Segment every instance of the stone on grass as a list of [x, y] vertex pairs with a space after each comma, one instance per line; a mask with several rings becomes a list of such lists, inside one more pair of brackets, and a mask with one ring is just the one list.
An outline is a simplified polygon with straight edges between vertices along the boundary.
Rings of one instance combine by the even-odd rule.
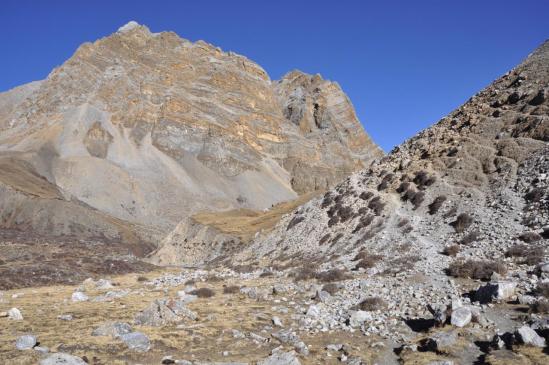
[[23, 317], [19, 309], [17, 308], [11, 308], [8, 312], [8, 318], [12, 320], [23, 320]]
[[269, 357], [258, 362], [258, 365], [300, 365], [300, 363], [296, 356], [295, 352], [292, 351], [290, 352], [275, 351]]
[[18, 337], [16, 341], [16, 348], [19, 350], [29, 350], [36, 346], [37, 342], [37, 338], [35, 336], [31, 335], [24, 335], [19, 337]]
[[99, 327], [93, 330], [91, 336], [106, 336], [117, 337], [122, 335], [127, 334], [132, 332], [132, 327], [128, 323], [120, 322], [108, 322], [103, 324]]
[[130, 333], [124, 334], [118, 337], [128, 346], [130, 350], [141, 352], [145, 352], [149, 351], [150, 347], [150, 341], [148, 337], [144, 334], [140, 332], [132, 332]]
[[184, 304], [181, 300], [163, 299], [158, 299], [151, 303], [149, 307], [136, 315], [135, 319], [135, 323], [139, 325], [158, 326], [181, 322], [185, 318], [196, 320], [197, 318], [197, 314], [184, 306]]
[[273, 326], [274, 325], [278, 327], [283, 327], [283, 324], [281, 320], [278, 316], [273, 316], [272, 319]]
[[50, 355], [46, 358], [41, 360], [38, 365], [88, 365], [85, 361], [78, 357], [74, 356], [64, 353], [55, 353]]
[[451, 319], [451, 324], [458, 327], [463, 327], [470, 323], [472, 318], [472, 313], [470, 309], [466, 307], [461, 307], [452, 312]]
[[58, 314], [57, 319], [65, 321], [72, 321], [73, 319], [73, 318], [72, 314], [61, 314], [63, 315], [59, 315]]
[[360, 327], [365, 321], [369, 321], [373, 318], [371, 313], [368, 311], [363, 311], [359, 310], [354, 312], [351, 316], [349, 320], [349, 325], [352, 327]]
[[457, 338], [457, 333], [453, 331], [450, 331], [446, 332], [440, 332], [436, 333], [429, 338], [434, 342], [436, 346], [436, 350], [439, 351], [443, 351], [453, 346], [457, 341], [458, 337]]
[[545, 339], [538, 335], [537, 332], [528, 326], [526, 325], [519, 328], [516, 332], [517, 338], [521, 340], [524, 344], [533, 346], [538, 347], [545, 347]]
[[89, 299], [89, 297], [84, 293], [80, 291], [77, 291], [72, 294], [71, 299], [74, 302], [79, 302], [88, 301]]

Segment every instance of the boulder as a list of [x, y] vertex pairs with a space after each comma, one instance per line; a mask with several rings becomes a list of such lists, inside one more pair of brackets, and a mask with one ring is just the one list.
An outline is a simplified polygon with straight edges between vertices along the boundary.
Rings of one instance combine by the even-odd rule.
[[140, 332], [130, 332], [132, 333], [127, 333], [120, 336], [119, 337], [128, 347], [131, 350], [141, 352], [145, 352], [149, 351], [150, 347], [151, 347], [149, 338], [144, 334]]
[[520, 340], [523, 344], [538, 347], [545, 347], [545, 339], [538, 335], [537, 332], [528, 326], [524, 325], [517, 330], [515, 334], [518, 340]]
[[475, 294], [475, 300], [482, 303], [488, 303], [492, 301], [497, 301], [504, 300], [508, 299], [515, 294], [516, 286], [516, 282], [500, 281], [493, 283], [489, 283], [484, 286], [480, 287]]
[[358, 327], [362, 325], [365, 321], [369, 321], [373, 318], [371, 313], [367, 311], [363, 311], [359, 310], [360, 311], [355, 311], [351, 316], [349, 320], [349, 325], [352, 327]]
[[306, 313], [307, 316], [311, 317], [316, 318], [320, 316], [320, 309], [315, 305], [310, 305]]
[[158, 326], [181, 322], [185, 318], [194, 320], [198, 319], [196, 313], [185, 307], [183, 302], [179, 300], [165, 299], [159, 299], [152, 302], [150, 306], [135, 316], [135, 324], [139, 325]]
[[127, 334], [132, 332], [132, 327], [128, 323], [120, 322], [108, 322], [103, 324], [99, 327], [93, 330], [91, 336], [105, 336], [118, 337], [122, 335]]
[[447, 332], [439, 332], [434, 334], [430, 338], [435, 346], [437, 351], [444, 352], [451, 347], [457, 342], [458, 337], [456, 331], [449, 331]]
[[31, 335], [24, 335], [19, 337], [18, 337], [16, 341], [16, 348], [19, 350], [29, 350], [36, 346], [37, 342], [37, 338], [35, 336]]
[[84, 293], [80, 291], [77, 291], [72, 294], [71, 299], [74, 302], [79, 302], [88, 301], [89, 299], [89, 297]]
[[294, 351], [289, 352], [275, 351], [269, 357], [258, 362], [257, 365], [301, 365]]
[[9, 319], [18, 321], [19, 320], [23, 320], [23, 317], [19, 309], [15, 308], [11, 308], [7, 313]]
[[470, 323], [472, 318], [472, 313], [470, 309], [466, 307], [461, 307], [452, 312], [451, 317], [451, 324], [458, 327], [463, 327]]
[[78, 357], [74, 356], [64, 353], [55, 353], [50, 355], [46, 358], [41, 360], [38, 365], [88, 365], [85, 361]]

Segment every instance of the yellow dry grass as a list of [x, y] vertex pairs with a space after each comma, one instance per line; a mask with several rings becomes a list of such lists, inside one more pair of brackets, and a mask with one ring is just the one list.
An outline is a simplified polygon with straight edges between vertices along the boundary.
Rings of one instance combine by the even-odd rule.
[[[196, 287], [210, 287], [217, 294], [211, 298], [200, 298], [187, 305], [200, 316], [197, 321], [185, 320], [179, 325], [155, 327], [133, 325], [134, 316], [156, 299], [170, 297], [175, 298], [180, 287], [157, 289], [138, 279], [139, 275], [151, 279], [174, 271], [165, 270], [161, 272], [153, 272], [142, 275], [132, 274], [111, 278], [116, 290], [130, 290], [130, 294], [110, 302], [73, 302], [69, 299], [78, 286], [54, 286], [6, 291], [0, 304], [0, 311], [6, 311], [12, 307], [20, 308], [25, 320], [15, 321], [0, 317], [0, 364], [33, 364], [39, 361], [40, 355], [31, 350], [19, 351], [15, 349], [15, 342], [18, 336], [29, 333], [37, 336], [41, 346], [49, 347], [51, 351], [64, 352], [87, 358], [90, 364], [159, 364], [164, 356], [172, 355], [174, 359], [227, 362], [236, 361], [253, 363], [268, 356], [271, 350], [280, 345], [276, 339], [261, 346], [256, 344], [248, 338], [234, 338], [232, 332], [233, 328], [246, 334], [252, 332], [269, 339], [270, 332], [262, 332], [263, 328], [270, 325], [272, 316], [277, 314], [287, 326], [292, 322], [291, 315], [275, 312], [274, 305], [287, 305], [285, 299], [277, 297], [278, 303], [253, 300], [242, 294], [223, 294], [223, 285], [241, 285], [269, 288], [279, 279], [273, 278], [263, 278], [245, 281], [239, 279], [215, 280], [197, 283]], [[301, 359], [301, 364], [338, 364], [337, 354], [328, 357], [324, 346], [331, 343], [347, 343], [353, 349], [353, 353], [365, 359], [375, 359], [379, 350], [370, 349], [369, 343], [378, 340], [373, 336], [366, 338], [359, 332], [330, 332], [313, 336], [302, 335], [302, 339], [309, 345], [311, 355]], [[118, 321], [131, 323], [134, 330], [145, 333], [151, 339], [152, 349], [146, 353], [131, 352], [119, 339], [90, 336], [93, 329], [108, 321]], [[89, 289], [85, 292], [91, 299], [105, 292]], [[60, 314], [72, 314], [74, 318], [71, 322], [57, 319]], [[230, 351], [229, 356], [223, 356], [223, 351]], [[17, 298], [12, 298], [12, 294], [18, 294]]]
[[265, 212], [258, 211], [247, 209], [240, 209], [221, 212], [201, 212], [191, 217], [200, 224], [212, 226], [222, 232], [228, 234], [238, 237], [244, 243], [249, 242], [254, 236], [259, 231], [267, 232], [273, 229], [283, 215], [289, 213], [299, 206], [322, 193], [318, 191], [302, 195], [296, 199], [288, 202], [284, 202], [276, 205], [272, 208]]

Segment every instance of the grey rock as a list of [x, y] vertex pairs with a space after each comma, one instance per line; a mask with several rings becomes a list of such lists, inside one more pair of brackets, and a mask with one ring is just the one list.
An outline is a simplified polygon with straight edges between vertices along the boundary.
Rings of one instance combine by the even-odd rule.
[[293, 346], [300, 354], [304, 355], [308, 355], [309, 353], [308, 347], [306, 345], [299, 337], [295, 332], [289, 329], [281, 330], [272, 334], [272, 337], [278, 340], [283, 344], [288, 344]]
[[19, 350], [28, 350], [33, 348], [37, 343], [37, 339], [35, 336], [31, 335], [24, 335], [19, 337], [18, 337], [16, 341], [16, 348]]
[[89, 297], [84, 293], [80, 291], [77, 291], [72, 294], [71, 299], [74, 302], [79, 302], [88, 301], [89, 299]]
[[91, 336], [108, 336], [117, 337], [132, 332], [132, 327], [128, 323], [120, 322], [108, 322], [103, 324], [99, 327], [93, 330]]
[[294, 351], [288, 352], [276, 351], [269, 357], [258, 362], [258, 365], [301, 365]]
[[141, 352], [145, 352], [149, 351], [151, 346], [149, 338], [144, 334], [140, 332], [130, 332], [132, 333], [123, 334], [119, 337], [128, 347], [131, 350]]
[[461, 307], [451, 313], [451, 324], [458, 327], [463, 327], [470, 323], [472, 318], [472, 314], [470, 309], [466, 307]]
[[283, 324], [281, 320], [278, 316], [273, 316], [272, 321], [273, 325], [274, 325], [278, 327], [283, 327]]
[[442, 351], [443, 351], [448, 348], [453, 346], [457, 341], [458, 337], [457, 338], [457, 333], [454, 331], [450, 331], [446, 332], [440, 332], [436, 333], [430, 337], [431, 339], [436, 345], [437, 350]]
[[318, 306], [314, 305], [310, 305], [306, 313], [307, 316], [311, 317], [316, 318], [320, 316], [320, 310]]
[[349, 320], [349, 325], [352, 327], [358, 327], [362, 325], [365, 321], [369, 321], [373, 319], [372, 313], [368, 311], [364, 311], [358, 310], [360, 311], [355, 311], [351, 316]]
[[180, 300], [164, 299], [159, 299], [152, 302], [150, 306], [135, 316], [135, 324], [153, 326], [162, 326], [167, 324], [180, 322], [185, 318], [193, 320], [197, 319], [197, 314], [185, 307], [184, 303]]
[[49, 353], [49, 349], [48, 347], [36, 346], [32, 349], [35, 351], [42, 354], [46, 354]]
[[88, 365], [85, 361], [78, 357], [74, 356], [64, 353], [55, 353], [50, 355], [46, 358], [41, 360], [38, 365]]
[[331, 297], [331, 294], [326, 291], [322, 290], [318, 290], [316, 294], [315, 299], [319, 301], [324, 303], [328, 301]]
[[525, 325], [519, 328], [516, 333], [517, 338], [521, 340], [524, 344], [539, 347], [545, 347], [545, 339], [538, 335], [537, 332], [528, 326]]
[[8, 318], [12, 320], [17, 320], [15, 321], [23, 320], [23, 317], [19, 309], [17, 308], [11, 308], [8, 312]]
[[484, 286], [480, 287], [475, 294], [475, 300], [483, 303], [487, 303], [493, 301], [505, 300], [509, 298], [515, 294], [516, 286], [516, 282], [499, 281], [494, 283], [489, 283]]

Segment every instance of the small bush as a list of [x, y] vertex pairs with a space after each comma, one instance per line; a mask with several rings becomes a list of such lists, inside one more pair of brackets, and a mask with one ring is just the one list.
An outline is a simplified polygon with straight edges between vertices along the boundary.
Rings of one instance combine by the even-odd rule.
[[410, 200], [414, 207], [414, 210], [418, 209], [421, 205], [424, 200], [425, 193], [422, 191], [417, 191]]
[[535, 313], [545, 314], [549, 313], [549, 300], [542, 299], [530, 305], [531, 311]]
[[370, 297], [363, 300], [357, 305], [357, 309], [365, 311], [372, 311], [381, 310], [387, 307], [386, 303], [382, 298], [378, 297]]
[[434, 176], [429, 177], [427, 173], [424, 171], [420, 171], [418, 172], [417, 172], [413, 180], [413, 182], [419, 187], [417, 188], [423, 189], [424, 187], [432, 185], [436, 180], [436, 177]]
[[339, 287], [337, 284], [333, 283], [326, 283], [322, 288], [322, 290], [327, 292], [332, 295], [333, 295], [339, 291]]
[[138, 276], [136, 280], [138, 281], [136, 282], [145, 282], [149, 280], [146, 277], [142, 276]]
[[351, 207], [342, 207], [342, 208], [338, 210], [338, 214], [342, 223], [347, 221], [348, 219], [352, 217], [354, 213]]
[[331, 235], [332, 234], [328, 233], [322, 237], [319, 242], [319, 245], [323, 245], [324, 244], [330, 239]]
[[371, 223], [374, 219], [376, 217], [372, 215], [362, 216], [358, 224], [353, 231], [353, 233], [359, 232], [361, 230], [371, 224]]
[[397, 225], [399, 228], [405, 226], [409, 223], [409, 220], [405, 218], [401, 219], [400, 219]]
[[459, 244], [464, 245], [468, 245], [478, 240], [478, 239], [481, 235], [482, 234], [478, 231], [476, 230], [471, 232], [462, 238], [459, 242]]
[[366, 201], [370, 199], [372, 196], [373, 198], [373, 193], [369, 191], [366, 191], [362, 192], [359, 196], [361, 199]]
[[223, 289], [223, 293], [226, 294], [232, 294], [239, 293], [240, 291], [240, 287], [235, 285], [231, 286], [225, 286]]
[[316, 273], [315, 272], [312, 268], [306, 267], [302, 267], [296, 271], [291, 274], [293, 277], [295, 281], [302, 281], [309, 280], [315, 278]]
[[544, 257], [544, 248], [537, 246], [534, 247], [522, 244], [520, 245], [515, 245], [509, 248], [505, 253], [505, 257], [519, 257], [523, 259], [519, 263], [530, 265], [534, 265], [538, 264], [543, 261]]
[[466, 213], [462, 213], [457, 216], [457, 217], [456, 221], [452, 222], [451, 224], [454, 228], [454, 229], [457, 233], [461, 233], [465, 231], [474, 221], [472, 217], [468, 214]]
[[457, 245], [452, 245], [444, 248], [443, 253], [443, 254], [448, 256], [455, 257], [460, 251], [460, 247]]
[[202, 288], [196, 289], [190, 292], [190, 294], [195, 295], [200, 298], [209, 298], [214, 296], [216, 294], [215, 293], [212, 289], [203, 287], [205, 288]]
[[538, 241], [542, 239], [542, 238], [538, 233], [534, 232], [526, 232], [519, 235], [518, 239], [519, 239], [524, 242], [529, 243], [537, 242]]
[[428, 206], [429, 211], [428, 211], [430, 215], [432, 215], [436, 214], [443, 204], [447, 199], [447, 197], [443, 195], [442, 196], [438, 196], [438, 197], [434, 199], [434, 201], [430, 204]]
[[536, 294], [542, 296], [546, 298], [549, 298], [549, 282], [543, 282], [539, 283], [536, 289]]
[[315, 277], [320, 281], [323, 282], [332, 282], [345, 280], [349, 278], [349, 275], [342, 270], [338, 269], [333, 269], [327, 271], [316, 273]]
[[396, 190], [396, 192], [401, 193], [402, 193], [408, 190], [410, 186], [410, 183], [406, 181], [403, 181]]
[[457, 207], [454, 206], [443, 215], [444, 218], [448, 218], [455, 215], [457, 212]]
[[531, 202], [538, 202], [544, 197], [545, 193], [544, 189], [537, 187], [538, 188], [534, 188], [527, 193], [524, 197], [526, 201]]
[[376, 196], [369, 202], [368, 207], [373, 210], [376, 216], [379, 216], [382, 212], [384, 208], [385, 204], [382, 202], [380, 197], [378, 196]]
[[206, 281], [209, 282], [220, 282], [224, 280], [224, 279], [219, 276], [215, 275], [210, 275], [206, 277]]
[[357, 270], [361, 268], [366, 269], [374, 267], [378, 261], [379, 262], [382, 258], [383, 257], [380, 255], [372, 255], [368, 254], [361, 258], [360, 260], [355, 266], [354, 270]]
[[451, 263], [447, 271], [448, 274], [455, 277], [468, 278], [479, 280], [489, 280], [494, 272], [501, 274], [505, 274], [507, 270], [505, 266], [502, 263], [494, 261], [480, 261], [468, 260], [466, 261], [459, 261]]
[[274, 273], [272, 271], [266, 271], [264, 272], [263, 272], [258, 276], [262, 278], [268, 277], [270, 277], [274, 276]]
[[327, 192], [324, 196], [323, 200], [321, 204], [321, 208], [324, 209], [332, 204], [333, 200], [333, 198], [330, 192]]
[[289, 230], [293, 228], [295, 226], [301, 222], [305, 220], [305, 219], [303, 216], [297, 215], [292, 218], [292, 219], [289, 223], [287, 227], [287, 230]]
[[328, 221], [328, 227], [331, 227], [336, 224], [339, 223], [340, 219], [339, 216], [335, 215]]
[[184, 285], [189, 285], [187, 286], [194, 285], [196, 283], [194, 279], [190, 279], [186, 281], [185, 281]]

